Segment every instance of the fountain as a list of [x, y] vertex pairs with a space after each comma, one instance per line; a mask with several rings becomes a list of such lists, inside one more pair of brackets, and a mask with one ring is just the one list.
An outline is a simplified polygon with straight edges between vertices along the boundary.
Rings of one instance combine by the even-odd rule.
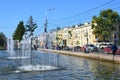
[[8, 37], [7, 40], [7, 52], [10, 52], [10, 45]]
[[[8, 39], [7, 44], [9, 46], [7, 47], [7, 52], [9, 52], [10, 53], [10, 56], [8, 57], [8, 59], [22, 59], [22, 58], [30, 58], [29, 56], [22, 52], [23, 51], [18, 49], [18, 44], [19, 44], [19, 41], [18, 40], [13, 40], [11, 36], [11, 39]], [[15, 45], [17, 45], [15, 50]], [[16, 43], [16, 44], [15, 43]]]
[[[40, 65], [38, 60], [37, 62], [37, 58], [36, 54], [37, 54], [36, 50], [32, 50], [32, 38], [34, 37], [28, 37], [26, 34], [23, 39], [20, 43], [20, 49], [21, 47], [20, 51], [22, 52], [22, 56], [27, 56], [30, 58], [22, 58], [21, 60], [21, 64], [15, 72], [19, 72], [30, 71], [41, 71], [52, 70], [59, 69], [57, 66], [57, 65], [53, 65], [47, 62], [50, 62], [45, 60], [43, 61], [45, 62], [41, 64]], [[45, 59], [46, 57], [47, 56], [43, 56], [44, 58]], [[55, 58], [54, 58], [55, 60], [57, 59]], [[55, 63], [56, 64], [56, 60]]]
[[40, 46], [45, 49], [52, 49], [53, 44], [52, 41], [54, 35], [51, 33], [45, 33], [45, 32], [39, 36], [40, 44], [41, 42]]
[[7, 52], [9, 52], [11, 57], [14, 56], [14, 41], [11, 36], [10, 40], [8, 37], [7, 42]]
[[[20, 55], [25, 56], [23, 55], [29, 56], [29, 58], [25, 58], [19, 59], [9, 60], [5, 58], [9, 55], [4, 50], [0, 50], [0, 80], [120, 80], [120, 65], [118, 64], [111, 63], [102, 61], [102, 62], [100, 61], [92, 60], [85, 58], [73, 56], [70, 56], [61, 54], [57, 54], [50, 52], [44, 52], [35, 50], [31, 50], [31, 40], [29, 39], [23, 39], [25, 40], [21, 41], [21, 50], [17, 51], [14, 51], [14, 53], [20, 53]], [[57, 66], [61, 66], [60, 68]], [[62, 70], [61, 68], [62, 66]], [[118, 56], [119, 58], [119, 55]], [[61, 70], [58, 70], [59, 69]]]

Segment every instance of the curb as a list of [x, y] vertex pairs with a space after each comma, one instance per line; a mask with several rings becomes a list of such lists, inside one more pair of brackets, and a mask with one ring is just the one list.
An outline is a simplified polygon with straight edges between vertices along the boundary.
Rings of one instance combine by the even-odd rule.
[[106, 54], [98, 53], [100, 54], [94, 53], [89, 53], [77, 52], [67, 51], [57, 50], [45, 49], [41, 49], [39, 48], [38, 50], [50, 52], [54, 52], [55, 53], [69, 55], [74, 56], [87, 58], [101, 61], [106, 62], [110, 62], [120, 64], [120, 56], [118, 55], [115, 56]]

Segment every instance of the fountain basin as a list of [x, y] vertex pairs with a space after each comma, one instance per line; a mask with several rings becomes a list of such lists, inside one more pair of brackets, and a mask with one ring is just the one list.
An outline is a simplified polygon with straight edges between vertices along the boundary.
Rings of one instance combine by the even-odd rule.
[[7, 57], [7, 59], [26, 59], [31, 57], [26, 57], [22, 56], [20, 57]]
[[19, 69], [14, 72], [24, 72], [37, 71], [44, 71], [53, 70], [57, 70], [61, 68], [59, 68], [54, 66], [44, 65], [27, 65], [23, 66], [17, 68]]

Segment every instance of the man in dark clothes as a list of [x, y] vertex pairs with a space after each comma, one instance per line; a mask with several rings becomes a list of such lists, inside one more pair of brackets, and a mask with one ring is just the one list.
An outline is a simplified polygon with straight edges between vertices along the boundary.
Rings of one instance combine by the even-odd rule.
[[113, 44], [111, 48], [112, 49], [112, 53], [115, 57], [115, 54], [118, 48], [116, 45], [117, 44]]

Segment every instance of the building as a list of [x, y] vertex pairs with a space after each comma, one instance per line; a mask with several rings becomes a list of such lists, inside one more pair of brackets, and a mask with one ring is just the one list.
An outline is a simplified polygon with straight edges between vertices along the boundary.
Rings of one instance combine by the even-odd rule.
[[79, 46], [83, 46], [87, 44], [92, 44], [96, 45], [97, 43], [97, 38], [96, 40], [95, 35], [92, 34], [93, 30], [90, 23], [86, 23], [82, 25], [77, 25], [73, 26], [75, 27], [71, 26], [67, 28], [65, 28], [49, 33], [48, 33], [47, 37], [43, 34], [39, 37], [40, 45], [45, 46], [46, 42], [49, 43], [51, 43], [51, 46], [61, 46], [59, 47], [66, 46], [72, 47]]
[[87, 23], [83, 24], [85, 25], [75, 25], [74, 27], [70, 27], [62, 29], [57, 31], [56, 34], [57, 39], [55, 40], [57, 40], [57, 44], [60, 46], [70, 46], [68, 47], [82, 46], [86, 44], [96, 44], [96, 39], [94, 35], [92, 34], [93, 30], [91, 27], [91, 24]]

